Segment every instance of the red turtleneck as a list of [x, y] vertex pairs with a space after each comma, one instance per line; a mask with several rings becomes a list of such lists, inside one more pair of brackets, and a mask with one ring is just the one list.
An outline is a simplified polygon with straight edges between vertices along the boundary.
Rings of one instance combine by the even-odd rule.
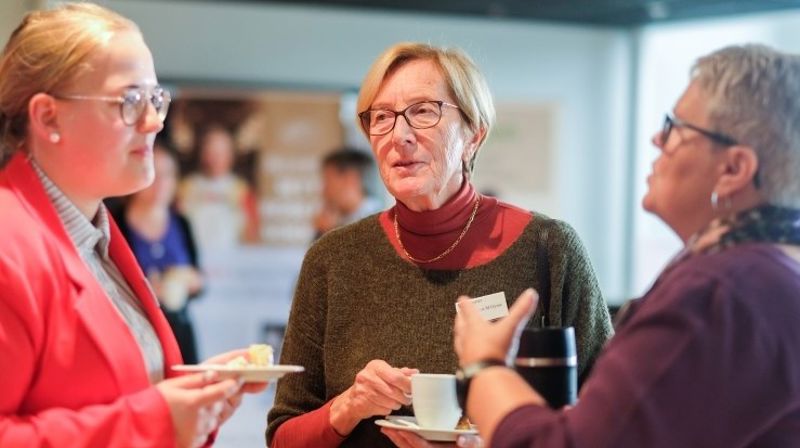
[[[456, 194], [441, 207], [435, 210], [420, 212], [414, 212], [398, 201], [394, 207], [382, 213], [379, 218], [384, 231], [397, 252], [402, 258], [407, 259], [396, 237], [393, 220], [396, 212], [400, 235], [403, 245], [410, 255], [417, 259], [431, 259], [442, 253], [454, 243], [464, 228], [472, 212], [477, 195], [472, 185], [467, 181]], [[532, 218], [532, 213], [499, 201], [494, 197], [483, 196], [480, 203], [475, 219], [462, 240], [451, 253], [436, 262], [428, 263], [416, 263], [423, 267], [429, 269], [451, 270], [475, 267], [492, 261], [515, 242]]]
[[[397, 213], [399, 231], [404, 247], [415, 259], [431, 259], [442, 253], [454, 243], [463, 230], [470, 217], [477, 196], [473, 186], [466, 181], [459, 191], [439, 209], [422, 212], [414, 212], [398, 201], [394, 207], [380, 214], [379, 221], [386, 235], [400, 257], [409, 261], [397, 240], [394, 228], [394, 214]], [[492, 261], [515, 242], [534, 215], [530, 212], [499, 201], [494, 197], [483, 196], [472, 224], [460, 243], [449, 254], [438, 261], [419, 265], [427, 269], [454, 270], [475, 267]], [[289, 419], [278, 428], [273, 439], [272, 448], [289, 447], [314, 447], [319, 448], [339, 446], [344, 438], [336, 433], [330, 423], [330, 412], [331, 400], [317, 410]]]

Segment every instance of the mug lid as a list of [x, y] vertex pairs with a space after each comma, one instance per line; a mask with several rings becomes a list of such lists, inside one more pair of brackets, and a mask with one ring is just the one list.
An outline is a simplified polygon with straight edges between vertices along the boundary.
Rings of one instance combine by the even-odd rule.
[[546, 327], [547, 328], [524, 329], [520, 337], [518, 352], [516, 357], [531, 358], [571, 358], [577, 356], [574, 327]]

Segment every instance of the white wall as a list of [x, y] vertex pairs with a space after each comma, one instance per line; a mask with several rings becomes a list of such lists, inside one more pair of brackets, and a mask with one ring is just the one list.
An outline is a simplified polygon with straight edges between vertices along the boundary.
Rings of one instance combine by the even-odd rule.
[[630, 40], [627, 32], [572, 26], [558, 26], [525, 22], [382, 13], [267, 4], [175, 1], [110, 0], [106, 4], [138, 22], [154, 54], [161, 78], [209, 80], [287, 86], [357, 87], [373, 59], [387, 46], [406, 39], [462, 47], [473, 56], [484, 71], [497, 99], [554, 102], [560, 106], [556, 136], [558, 154], [551, 167], [555, 172], [555, 192], [522, 205], [559, 217], [574, 225], [586, 243], [607, 297], [616, 298], [626, 294], [621, 275], [625, 226], [621, 225], [625, 146], [628, 133], [630, 80]]
[[[650, 26], [642, 29], [640, 36], [640, 71], [636, 120], [636, 139], [637, 157], [635, 179], [637, 201], [643, 196], [646, 187], [645, 180], [657, 152], [649, 142], [650, 137], [661, 125], [664, 113], [672, 110], [674, 103], [688, 83], [690, 67], [698, 57], [728, 45], [755, 42], [766, 44], [781, 50], [796, 53], [800, 51], [800, 14], [800, 9], [769, 13], [744, 15], [723, 19], [678, 22], [673, 24]], [[656, 218], [643, 212], [638, 206], [635, 214], [633, 290], [639, 294], [649, 285], [666, 262], [681, 246], [679, 239], [662, 223]]]

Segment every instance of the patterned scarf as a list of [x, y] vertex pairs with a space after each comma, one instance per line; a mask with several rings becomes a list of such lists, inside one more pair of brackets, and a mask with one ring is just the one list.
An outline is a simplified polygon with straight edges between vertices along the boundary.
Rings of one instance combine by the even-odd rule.
[[762, 243], [800, 245], [800, 210], [765, 204], [741, 212], [729, 217], [716, 219], [705, 229], [687, 243], [687, 248], [693, 253], [715, 253], [745, 243]]

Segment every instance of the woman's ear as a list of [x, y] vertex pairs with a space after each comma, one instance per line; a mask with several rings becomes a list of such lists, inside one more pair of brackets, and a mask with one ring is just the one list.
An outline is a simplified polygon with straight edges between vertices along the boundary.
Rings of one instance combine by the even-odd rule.
[[486, 134], [485, 128], [480, 128], [476, 130], [469, 130], [472, 134], [468, 141], [467, 147], [465, 149], [463, 156], [463, 161], [467, 167], [469, 166], [471, 161], [475, 156]]
[[30, 100], [28, 104], [29, 133], [36, 136], [39, 139], [45, 140], [55, 144], [60, 142], [61, 136], [58, 120], [57, 108], [58, 108], [55, 98], [48, 94], [44, 93], [36, 93]]
[[736, 145], [725, 150], [722, 169], [723, 173], [717, 182], [717, 186], [715, 190], [720, 197], [729, 197], [745, 189], [750, 186], [755, 187], [754, 182], [759, 165], [758, 157], [754, 150], [749, 146], [743, 145]]
[[486, 129], [482, 127], [473, 132], [473, 136], [470, 140], [470, 144], [474, 147], [473, 152], [477, 152], [477, 148], [481, 145], [486, 135]]

